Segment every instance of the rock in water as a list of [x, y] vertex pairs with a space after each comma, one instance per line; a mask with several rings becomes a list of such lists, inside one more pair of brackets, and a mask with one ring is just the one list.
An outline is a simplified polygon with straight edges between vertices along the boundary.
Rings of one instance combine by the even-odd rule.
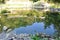
[[6, 25], [5, 27], [4, 25], [3, 30], [6, 31], [7, 29]]

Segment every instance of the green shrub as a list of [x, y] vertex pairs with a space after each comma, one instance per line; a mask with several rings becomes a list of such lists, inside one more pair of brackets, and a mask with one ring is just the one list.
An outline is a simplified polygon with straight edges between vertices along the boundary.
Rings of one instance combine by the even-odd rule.
[[2, 14], [6, 13], [10, 13], [10, 11], [6, 10], [2, 10], [1, 12]]
[[2, 10], [1, 13], [7, 13], [7, 10]]

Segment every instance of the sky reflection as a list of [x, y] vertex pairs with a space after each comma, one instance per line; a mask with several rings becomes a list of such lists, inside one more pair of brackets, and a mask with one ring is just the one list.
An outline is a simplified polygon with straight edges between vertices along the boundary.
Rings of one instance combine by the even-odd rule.
[[53, 35], [55, 31], [53, 23], [52, 26], [51, 24], [49, 28], [48, 26], [45, 30], [44, 25], [44, 23], [43, 22], [37, 23], [37, 22], [33, 24], [25, 27], [15, 28], [13, 31], [17, 34], [23, 33], [32, 34], [41, 33], [45, 33], [49, 35]]

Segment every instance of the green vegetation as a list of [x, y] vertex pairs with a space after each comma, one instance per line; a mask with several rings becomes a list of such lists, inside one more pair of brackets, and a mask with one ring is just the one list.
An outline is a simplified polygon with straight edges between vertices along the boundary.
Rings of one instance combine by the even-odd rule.
[[6, 0], [0, 0], [0, 4], [2, 4], [3, 3], [4, 5], [5, 1]]
[[40, 12], [36, 10], [22, 10], [18, 11], [20, 10], [13, 11], [11, 14], [11, 12], [6, 10], [2, 10], [0, 14], [3, 15], [8, 15], [8, 17], [14, 16], [18, 15], [16, 16], [20, 15], [18, 16], [27, 16], [32, 17], [30, 16], [34, 17], [34, 16], [38, 17], [43, 16], [43, 12], [42, 11]]
[[[2, 28], [4, 27], [2, 26], [6, 26], [12, 29], [22, 26], [20, 27], [24, 27], [28, 25], [32, 25], [35, 21], [38, 22], [37, 20], [39, 19], [33, 19], [35, 18], [33, 17], [25, 17], [15, 18], [11, 18], [7, 19], [6, 16], [2, 17], [0, 23]], [[40, 21], [41, 20], [39, 20], [39, 21]], [[12, 23], [13, 23], [13, 24], [12, 25]], [[1, 29], [1, 30], [2, 30], [3, 29]]]
[[[5, 10], [4, 9], [1, 13], [1, 17], [3, 18], [0, 18], [0, 22], [1, 26], [0, 32], [2, 30], [3, 26], [6, 26], [12, 29], [22, 26], [25, 27], [25, 26], [33, 24], [34, 22], [38, 22], [42, 19], [39, 19], [39, 14], [38, 16], [39, 13], [35, 11], [28, 11], [18, 12], [15, 14], [10, 14], [12, 13], [6, 14], [8, 12]], [[24, 15], [21, 17], [14, 17], [17, 15], [17, 16], [20, 15], [18, 16]], [[22, 17], [26, 15], [28, 17]], [[34, 16], [37, 16], [37, 18], [34, 18]], [[11, 18], [10, 19], [11, 16], [15, 16]], [[40, 15], [42, 16], [42, 12]], [[36, 13], [37, 13], [37, 14], [36, 15]], [[13, 23], [13, 24], [12, 25], [12, 23]]]
[[[4, 9], [6, 10], [2, 10], [0, 14], [1, 18], [0, 19], [0, 26], [1, 24], [0, 29], [0, 33], [2, 30], [3, 26], [6, 26], [12, 29], [20, 27], [24, 27], [28, 25], [31, 25], [36, 22], [44, 22], [45, 24], [45, 28], [49, 27], [52, 23], [53, 24], [55, 29], [58, 31], [55, 33], [55, 37], [56, 36], [59, 38], [60, 36], [60, 13], [56, 12], [51, 13], [53, 12], [46, 12], [39, 10], [41, 11], [33, 10], [17, 10], [12, 12], [12, 13], [8, 10]], [[60, 0], [49, 0], [47, 1], [55, 3], [59, 4]], [[39, 37], [37, 36], [32, 38], [35, 40], [39, 40]], [[4, 0], [0, 0], [0, 3], [5, 3], [5, 1]], [[38, 0], [31, 0], [34, 2], [40, 1]], [[45, 19], [41, 19], [40, 17], [45, 17]], [[54, 8], [56, 5], [53, 5]], [[38, 5], [39, 5], [39, 4], [38, 3]], [[21, 16], [22, 16], [22, 17], [21, 18]], [[59, 39], [58, 39], [58, 40], [59, 40]]]
[[60, 0], [48, 0], [49, 2], [60, 3]]
[[36, 35], [31, 38], [34, 40], [41, 40], [39, 39], [41, 38]]
[[[6, 10], [3, 10], [0, 15], [2, 18], [0, 18], [1, 19], [1, 22], [5, 26], [15, 27], [16, 26], [14, 23], [16, 23], [18, 27], [18, 24], [20, 24], [21, 25], [22, 23], [18, 23], [20, 20], [21, 22], [25, 22], [25, 20], [24, 19], [26, 19], [27, 24], [30, 24], [28, 23], [29, 22], [28, 20], [32, 20], [31, 23], [35, 20], [35, 18], [34, 18], [36, 16], [37, 18], [36, 19], [37, 19], [37, 22], [42, 21], [39, 18], [45, 16], [46, 18], [45, 18], [45, 24], [48, 26], [48, 25], [50, 25], [50, 24], [54, 24], [55, 26], [60, 26], [59, 22], [60, 22], [60, 13], [56, 12], [56, 13], [50, 13], [50, 12], [47, 12], [46, 13], [44, 12], [44, 13], [43, 12], [38, 12], [34, 10], [31, 11], [29, 10], [29, 11], [22, 11], [22, 12], [17, 12], [17, 13], [13, 14], [10, 13], [10, 14], [4, 14], [4, 13], [7, 13], [7, 11]], [[27, 18], [25, 17], [22, 19], [20, 17], [18, 17], [17, 18], [15, 17], [17, 15], [18, 16], [18, 15], [20, 16], [23, 15], [23, 16], [27, 16]], [[9, 17], [14, 16], [14, 17], [10, 18]], [[12, 22], [10, 23], [10, 22]], [[8, 22], [7, 21], [8, 21]], [[16, 22], [17, 22], [17, 23]], [[12, 24], [13, 23], [13, 24]], [[14, 24], [14, 25], [13, 25]], [[14, 26], [15, 25], [15, 26]]]
[[29, 0], [35, 2], [39, 1], [41, 0]]
[[55, 29], [57, 30], [55, 34], [56, 34], [55, 37], [56, 35], [59, 39], [60, 33], [60, 13], [56, 12], [52, 13], [50, 12], [46, 12], [45, 17], [46, 17], [44, 21], [45, 23], [45, 28], [49, 27], [52, 23], [53, 24]]
[[10, 13], [10, 11], [6, 10], [2, 10], [1, 12], [2, 14], [6, 13]]
[[59, 27], [60, 25], [60, 13], [56, 12], [52, 13], [50, 12], [46, 12], [45, 16], [46, 18], [45, 17], [45, 22], [47, 26], [51, 24], [54, 24], [56, 26], [54, 27]]

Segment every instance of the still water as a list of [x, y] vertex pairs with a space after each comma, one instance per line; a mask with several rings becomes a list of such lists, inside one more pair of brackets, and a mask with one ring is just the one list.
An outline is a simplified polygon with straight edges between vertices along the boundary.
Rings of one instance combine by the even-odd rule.
[[40, 22], [38, 23], [36, 22], [31, 25], [25, 26], [27, 27], [22, 27], [16, 28], [13, 30], [16, 34], [25, 33], [30, 34], [43, 33], [50, 35], [53, 35], [54, 34], [56, 30], [54, 29], [54, 25], [53, 24], [49, 26], [51, 27], [47, 27], [45, 30], [44, 26], [44, 22]]
[[[59, 36], [60, 38], [60, 13], [52, 13], [46, 12], [48, 13], [45, 13], [43, 17], [42, 18], [42, 20], [40, 16], [36, 18], [32, 16], [25, 17], [21, 17], [20, 19], [20, 17], [16, 18], [6, 18], [9, 16], [6, 16], [2, 15], [2, 17], [0, 21], [0, 26], [1, 24], [0, 29], [1, 33], [0, 36], [1, 38], [1, 34], [4, 35], [5, 35], [7, 30], [9, 29], [13, 29], [9, 32], [7, 33], [13, 32], [13, 33], [18, 35], [21, 34], [26, 34], [24, 33], [29, 34], [35, 34], [39, 33], [37, 34], [42, 33], [43, 35], [43, 33], [47, 35], [53, 36], [58, 38]], [[5, 30], [3, 30], [4, 25], [5, 26], [8, 28]], [[46, 18], [43, 19], [44, 16]]]

